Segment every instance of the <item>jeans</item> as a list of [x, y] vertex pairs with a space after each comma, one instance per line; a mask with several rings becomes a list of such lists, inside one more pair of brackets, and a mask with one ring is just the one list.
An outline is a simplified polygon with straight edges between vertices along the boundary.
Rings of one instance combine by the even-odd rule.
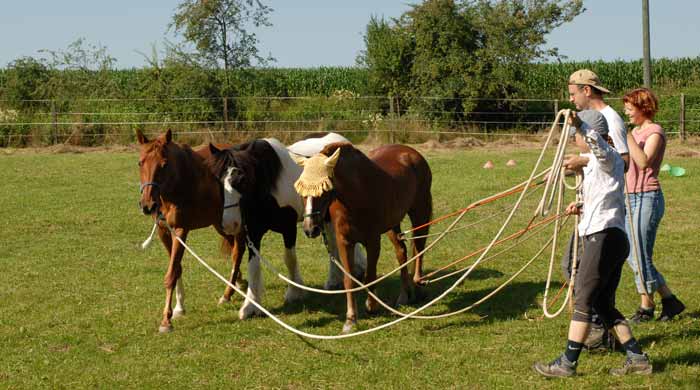
[[[634, 272], [637, 291], [641, 294], [652, 294], [666, 283], [664, 278], [657, 270], [652, 261], [655, 241], [658, 227], [664, 214], [665, 206], [663, 192], [659, 190], [636, 193], [629, 193], [631, 210], [626, 210], [629, 216], [631, 212], [634, 225], [637, 250], [631, 249], [627, 262]], [[630, 245], [634, 246], [634, 242], [631, 236], [631, 229], [629, 223], [629, 217], [626, 217], [626, 230]], [[636, 254], [640, 257], [639, 262], [646, 286], [642, 285], [637, 266]]]

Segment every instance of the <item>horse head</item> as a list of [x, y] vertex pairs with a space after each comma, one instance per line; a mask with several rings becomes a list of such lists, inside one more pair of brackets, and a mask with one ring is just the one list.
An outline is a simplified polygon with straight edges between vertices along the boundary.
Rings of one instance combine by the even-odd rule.
[[318, 154], [309, 158], [299, 157], [294, 157], [295, 161], [304, 168], [302, 173], [294, 185], [297, 192], [302, 198], [305, 205], [305, 209], [303, 219], [303, 230], [307, 237], [314, 238], [318, 236], [321, 232], [323, 222], [327, 216], [330, 205], [334, 198], [334, 190], [333, 183], [334, 169], [340, 156], [341, 149], [337, 148], [333, 154], [329, 157], [323, 154]]
[[141, 197], [139, 202], [139, 206], [143, 213], [147, 215], [155, 213], [159, 208], [161, 204], [161, 197], [165, 189], [171, 186], [173, 181], [177, 179], [173, 169], [173, 161], [169, 161], [169, 150], [172, 144], [172, 133], [169, 128], [165, 133], [160, 135], [153, 140], [149, 140], [140, 130], [136, 131], [137, 139], [140, 145], [139, 165], [140, 175], [140, 187]]
[[233, 151], [230, 149], [220, 149], [210, 143], [209, 147], [211, 154], [208, 163], [214, 174], [220, 181], [223, 185], [224, 201], [221, 225], [226, 234], [235, 235], [239, 233], [242, 225], [241, 205], [242, 193], [239, 189], [248, 187], [245, 173], [237, 164]]

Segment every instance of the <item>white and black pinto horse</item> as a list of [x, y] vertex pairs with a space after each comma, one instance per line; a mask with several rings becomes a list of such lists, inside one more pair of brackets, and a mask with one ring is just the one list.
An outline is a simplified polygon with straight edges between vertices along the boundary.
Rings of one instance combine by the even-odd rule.
[[[282, 234], [285, 248], [284, 259], [291, 280], [303, 284], [297, 261], [295, 248], [296, 244], [297, 224], [303, 220], [304, 212], [303, 201], [294, 188], [294, 183], [301, 174], [302, 168], [295, 163], [286, 147], [276, 139], [268, 138], [253, 141], [222, 150], [210, 144], [211, 157], [208, 162], [213, 172], [223, 184], [224, 192], [224, 208], [222, 218], [222, 228], [227, 234], [238, 235], [243, 228], [256, 250], [260, 251], [260, 244], [264, 235], [270, 230]], [[245, 300], [239, 312], [239, 318], [243, 319], [262, 314], [250, 301], [261, 303], [263, 298], [264, 290], [259, 258], [249, 250], [248, 287]], [[327, 138], [312, 138], [302, 141], [295, 149], [295, 154], [312, 155], [339, 137], [345, 138], [331, 132]], [[290, 285], [285, 292], [285, 302], [292, 302], [303, 298], [304, 292], [298, 288]], [[358, 250], [355, 257], [356, 269], [362, 276], [367, 263], [363, 252]], [[334, 280], [342, 281], [342, 275], [330, 277], [325, 288], [332, 287]], [[337, 257], [337, 247], [334, 241], [328, 243], [333, 254]], [[327, 228], [333, 229], [328, 222]]]

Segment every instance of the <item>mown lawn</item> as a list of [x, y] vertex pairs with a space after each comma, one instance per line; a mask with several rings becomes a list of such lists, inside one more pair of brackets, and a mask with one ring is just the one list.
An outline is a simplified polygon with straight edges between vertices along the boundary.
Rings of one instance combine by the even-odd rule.
[[[653, 361], [656, 373], [649, 377], [611, 378], [606, 371], [624, 361], [622, 354], [582, 355], [578, 377], [567, 380], [544, 380], [529, 368], [535, 360], [548, 360], [559, 354], [565, 344], [568, 312], [553, 320], [542, 319], [541, 307], [548, 257], [544, 255], [496, 297], [468, 313], [441, 320], [408, 320], [381, 332], [339, 341], [304, 340], [287, 332], [266, 317], [241, 322], [236, 315], [242, 299], [236, 297], [232, 306], [216, 306], [224, 286], [187, 254], [184, 260], [187, 316], [174, 321], [175, 332], [163, 335], [157, 333], [164, 296], [162, 281], [167, 259], [159, 242], [144, 251], [138, 247], [150, 231], [151, 223], [137, 208], [139, 182], [136, 151], [60, 154], [17, 152], [0, 155], [0, 388], [164, 388], [236, 387], [241, 388], [609, 388], [697, 388], [700, 384], [700, 293], [697, 288], [698, 217], [700, 159], [669, 157], [668, 162], [686, 167], [688, 175], [682, 178], [663, 177], [667, 208], [657, 241], [656, 262], [674, 291], [689, 307], [685, 314], [671, 323], [647, 323], [633, 329]], [[538, 151], [534, 149], [500, 148], [425, 152], [433, 170], [435, 215], [441, 215], [525, 180]], [[284, 283], [265, 271], [266, 293], [264, 304], [285, 321], [310, 333], [339, 334], [344, 319], [345, 297], [310, 295], [303, 304], [283, 305]], [[474, 302], [500, 284], [531, 257], [552, 232], [548, 231], [484, 265], [444, 300], [425, 312], [435, 314], [459, 309]], [[451, 235], [426, 257], [427, 272], [485, 245], [503, 221], [503, 213], [476, 227]], [[308, 239], [299, 231], [298, 253], [305, 282], [318, 288], [326, 278], [327, 260], [321, 241]], [[193, 231], [188, 242], [221, 273], [227, 274], [229, 263], [218, 252], [218, 238], [212, 229]], [[629, 269], [625, 269], [618, 295], [619, 306], [626, 314], [634, 311], [638, 302]], [[270, 234], [263, 243], [263, 254], [282, 270], [281, 238]], [[397, 265], [389, 241], [384, 239], [379, 273], [387, 273]], [[511, 204], [514, 197], [474, 211], [464, 223], [472, 222]], [[399, 276], [393, 276], [377, 292], [392, 303], [398, 293]], [[393, 320], [389, 314], [368, 318], [361, 308], [360, 330]], [[530, 196], [510, 232], [520, 228], [537, 200]], [[427, 286], [428, 295], [433, 298], [452, 283], [448, 281]], [[480, 169], [488, 158], [497, 165], [493, 170]], [[510, 157], [519, 162], [516, 168], [504, 167]]]

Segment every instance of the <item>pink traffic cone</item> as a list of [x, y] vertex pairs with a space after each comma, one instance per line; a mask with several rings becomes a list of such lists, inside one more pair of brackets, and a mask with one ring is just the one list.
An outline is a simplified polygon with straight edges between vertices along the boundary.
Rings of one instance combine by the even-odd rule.
[[516, 166], [517, 164], [515, 160], [511, 159], [507, 161], [506, 166], [511, 167]]
[[484, 164], [483, 168], [486, 169], [490, 169], [494, 168], [494, 165], [492, 161], [490, 160], [489, 160]]

